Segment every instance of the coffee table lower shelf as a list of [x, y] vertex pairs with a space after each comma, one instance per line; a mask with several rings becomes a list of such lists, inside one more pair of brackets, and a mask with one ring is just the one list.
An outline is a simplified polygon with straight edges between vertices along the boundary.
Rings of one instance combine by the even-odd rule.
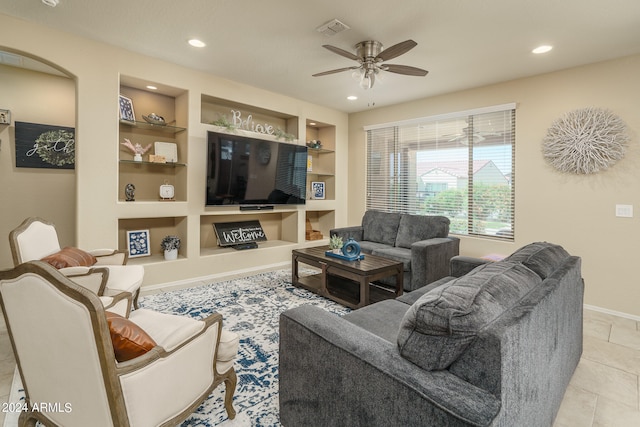
[[[368, 304], [402, 295], [403, 264], [401, 263], [367, 254], [367, 262], [355, 261], [348, 261], [327, 257], [323, 248], [308, 248], [292, 251], [292, 283], [296, 286], [301, 287], [351, 308], [359, 308]], [[299, 262], [320, 269], [321, 273], [305, 276], [299, 276]], [[396, 287], [387, 287], [373, 282], [389, 276], [396, 276]]]

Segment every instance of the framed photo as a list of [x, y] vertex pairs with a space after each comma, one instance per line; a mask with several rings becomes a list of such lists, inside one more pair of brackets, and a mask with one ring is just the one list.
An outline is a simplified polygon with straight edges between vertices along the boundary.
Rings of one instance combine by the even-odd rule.
[[325, 183], [323, 182], [311, 182], [311, 193], [312, 199], [325, 199]]
[[126, 97], [122, 95], [119, 95], [119, 102], [120, 120], [133, 123], [135, 122], [135, 116], [134, 112], [133, 103], [131, 99]]
[[150, 237], [149, 230], [135, 230], [131, 231], [127, 231], [127, 248], [129, 252], [129, 257], [132, 258], [136, 257], [149, 256], [151, 255], [150, 246]]
[[11, 124], [11, 114], [10, 110], [2, 109], [0, 109], [0, 124]]

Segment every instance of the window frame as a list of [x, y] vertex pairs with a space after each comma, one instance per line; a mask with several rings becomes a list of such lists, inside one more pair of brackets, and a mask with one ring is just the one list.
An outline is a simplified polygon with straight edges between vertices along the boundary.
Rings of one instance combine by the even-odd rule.
[[[466, 228], [452, 227], [451, 234], [513, 241], [515, 237], [515, 147], [516, 103], [499, 105], [381, 124], [366, 126], [366, 209], [374, 209], [392, 212], [432, 215], [440, 213], [429, 213], [429, 188], [444, 188], [444, 186], [422, 181], [424, 188], [420, 191], [418, 179], [419, 156], [430, 151], [420, 144], [401, 135], [403, 131], [411, 131], [413, 127], [421, 127], [441, 138], [439, 126], [443, 129], [460, 120], [465, 120], [467, 133], [464, 143], [468, 148], [467, 158], [462, 155], [457, 161], [462, 169], [466, 161], [466, 177], [458, 176], [459, 183], [455, 189], [467, 199], [461, 202], [466, 208], [456, 211], [466, 218]], [[491, 117], [503, 117], [502, 134], [484, 143], [475, 141], [474, 125], [486, 125]], [[479, 171], [475, 169], [474, 161], [479, 162], [478, 158], [484, 156], [486, 164], [495, 163], [489, 167], [495, 169], [494, 176], [498, 177], [496, 182], [484, 182], [473, 176]], [[490, 158], [492, 154], [477, 155], [474, 150], [483, 146], [486, 150], [499, 146], [501, 154], [495, 153], [496, 159]], [[461, 218], [448, 213], [441, 214], [446, 216], [460, 224]], [[508, 226], [498, 229], [485, 229], [485, 224]], [[500, 221], [490, 221], [491, 218], [500, 218]], [[500, 173], [505, 181], [503, 185]]]

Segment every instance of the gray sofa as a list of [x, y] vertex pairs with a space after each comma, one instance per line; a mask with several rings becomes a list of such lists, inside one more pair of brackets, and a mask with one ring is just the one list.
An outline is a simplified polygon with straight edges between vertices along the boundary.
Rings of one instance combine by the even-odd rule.
[[[330, 230], [330, 236], [338, 235], [346, 242], [348, 238], [352, 238], [358, 242], [363, 253], [376, 255], [403, 262], [403, 289], [408, 292], [428, 284], [448, 275], [449, 269], [449, 259], [459, 254], [459, 238], [448, 236], [450, 222], [448, 218], [440, 216], [429, 216], [392, 213], [373, 210], [365, 212], [360, 226], [338, 228]], [[391, 286], [395, 286], [395, 277], [381, 281]]]
[[285, 427], [342, 425], [357, 426], [551, 426], [582, 352], [582, 312], [584, 285], [581, 276], [581, 258], [569, 255], [561, 246], [541, 242], [527, 245], [500, 262], [480, 262], [461, 257], [454, 257], [451, 268], [462, 277], [447, 277], [421, 289], [353, 311], [341, 317], [313, 306], [306, 305], [285, 311], [280, 317], [280, 420]]

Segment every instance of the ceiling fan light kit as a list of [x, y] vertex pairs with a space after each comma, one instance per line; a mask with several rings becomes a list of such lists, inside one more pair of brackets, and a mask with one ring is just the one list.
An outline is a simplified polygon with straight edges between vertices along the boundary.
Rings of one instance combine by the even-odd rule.
[[412, 40], [407, 40], [384, 49], [382, 44], [377, 41], [370, 40], [368, 41], [363, 41], [355, 45], [356, 50], [356, 54], [347, 51], [331, 45], [323, 45], [323, 47], [339, 55], [358, 62], [358, 66], [345, 67], [314, 74], [313, 76], [317, 77], [351, 70], [355, 76], [360, 78], [360, 86], [364, 89], [368, 89], [372, 88], [379, 73], [383, 71], [412, 76], [425, 76], [429, 71], [415, 67], [393, 64], [382, 64], [407, 52], [417, 46], [416, 42]]

